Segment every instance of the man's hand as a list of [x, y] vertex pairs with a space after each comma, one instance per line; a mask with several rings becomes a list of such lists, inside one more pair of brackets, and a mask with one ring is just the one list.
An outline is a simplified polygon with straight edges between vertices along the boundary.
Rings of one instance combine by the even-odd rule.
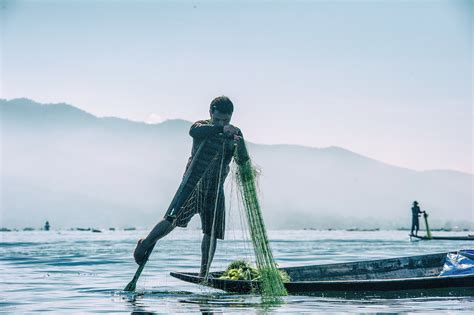
[[240, 131], [238, 128], [232, 125], [228, 124], [223, 127], [223, 131], [226, 136], [232, 137], [238, 135]]

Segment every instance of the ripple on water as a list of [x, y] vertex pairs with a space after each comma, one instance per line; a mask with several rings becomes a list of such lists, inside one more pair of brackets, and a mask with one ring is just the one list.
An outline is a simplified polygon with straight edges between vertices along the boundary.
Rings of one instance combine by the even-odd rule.
[[[115, 312], [197, 313], [204, 312], [229, 313], [246, 313], [273, 312], [277, 313], [334, 312], [438, 312], [454, 311], [472, 312], [474, 308], [474, 297], [414, 298], [382, 299], [378, 298], [358, 299], [328, 298], [305, 296], [287, 296], [282, 299], [282, 304], [270, 306], [263, 304], [259, 296], [230, 294], [180, 281], [169, 276], [169, 271], [195, 271], [199, 268], [201, 232], [194, 230], [179, 230], [159, 243], [158, 251], [154, 252], [138, 283], [139, 290], [133, 294], [120, 291], [131, 279], [137, 267], [131, 256], [137, 238], [143, 235], [144, 231], [104, 233], [100, 235], [65, 231], [58, 233], [37, 233], [19, 232], [4, 234], [0, 243], [0, 279], [3, 289], [0, 298], [1, 311], [12, 313], [23, 313], [52, 311], [58, 313], [69, 311], [80, 313]], [[384, 258], [449, 251], [473, 246], [466, 242], [409, 242], [405, 232], [391, 231], [347, 233], [343, 231], [270, 231], [271, 245], [277, 261], [281, 267]], [[251, 257], [251, 246], [238, 239], [230, 239], [219, 243], [212, 270], [223, 270], [233, 259]]]

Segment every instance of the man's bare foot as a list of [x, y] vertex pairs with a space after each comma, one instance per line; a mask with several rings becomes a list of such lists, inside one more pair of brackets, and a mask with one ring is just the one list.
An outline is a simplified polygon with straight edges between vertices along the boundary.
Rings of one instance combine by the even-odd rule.
[[143, 244], [144, 239], [139, 239], [138, 242], [133, 254], [135, 261], [139, 266], [143, 261], [147, 255], [148, 251], [148, 247]]

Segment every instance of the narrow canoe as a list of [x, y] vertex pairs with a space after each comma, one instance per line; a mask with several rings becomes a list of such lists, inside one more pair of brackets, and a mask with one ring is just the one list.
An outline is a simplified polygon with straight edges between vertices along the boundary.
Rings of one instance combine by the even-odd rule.
[[[397, 297], [430, 296], [474, 296], [474, 275], [438, 276], [443, 267], [447, 253], [440, 253], [426, 255], [356, 262], [281, 268], [287, 272], [292, 281], [284, 284], [289, 294], [348, 297]], [[187, 282], [204, 285], [230, 292], [241, 293], [250, 293], [259, 289], [259, 283], [254, 281], [218, 279], [222, 272], [211, 273], [212, 277], [205, 284], [203, 278], [194, 273], [188, 273], [170, 272], [171, 276]]]
[[468, 241], [474, 241], [474, 236], [469, 236], [471, 235], [465, 236], [433, 236], [430, 238], [429, 238], [426, 236], [421, 236], [409, 235], [410, 237], [411, 238], [423, 240], [449, 240]]

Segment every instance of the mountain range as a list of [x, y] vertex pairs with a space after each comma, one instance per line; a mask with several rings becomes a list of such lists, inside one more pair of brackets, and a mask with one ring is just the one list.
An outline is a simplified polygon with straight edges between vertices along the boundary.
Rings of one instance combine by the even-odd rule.
[[[105, 227], [114, 226], [138, 226], [149, 227], [162, 217], [182, 177], [190, 153], [192, 140], [188, 133], [191, 122], [183, 120], [168, 120], [158, 124], [149, 124], [111, 117], [98, 117], [67, 104], [42, 104], [23, 98], [10, 100], [0, 99], [1, 137], [1, 191], [0, 226], [40, 226], [47, 219], [56, 227], [85, 226]], [[417, 171], [386, 164], [339, 147], [315, 148], [296, 145], [265, 145], [248, 142], [248, 148], [254, 162], [262, 171], [259, 179], [262, 206], [266, 224], [271, 228], [393, 228], [410, 226], [412, 201], [419, 200], [422, 209], [428, 212], [433, 226], [459, 226], [473, 228], [473, 174], [447, 170]], [[227, 197], [232, 206], [230, 211], [239, 211], [232, 197]], [[234, 226], [238, 220], [231, 214], [227, 223]], [[231, 191], [231, 178], [226, 183], [227, 192]]]

